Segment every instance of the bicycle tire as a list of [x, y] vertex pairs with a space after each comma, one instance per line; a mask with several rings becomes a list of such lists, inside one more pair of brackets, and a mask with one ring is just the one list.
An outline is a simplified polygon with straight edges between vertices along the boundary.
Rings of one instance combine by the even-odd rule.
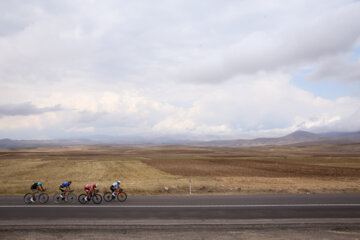
[[31, 202], [30, 198], [31, 199], [32, 198], [32, 194], [30, 193], [28, 193], [24, 195], [24, 203], [26, 204], [30, 204]]
[[41, 193], [38, 197], [40, 203], [44, 204], [48, 202], [49, 198], [48, 194], [44, 193]]
[[80, 194], [78, 198], [78, 200], [81, 204], [85, 204], [88, 202], [84, 199], [87, 197], [87, 194]]
[[110, 192], [106, 192], [103, 197], [104, 199], [104, 201], [109, 202], [111, 202], [113, 199], [112, 193]]
[[102, 196], [99, 194], [94, 194], [92, 198], [93, 203], [96, 204], [100, 204], [102, 201]]
[[118, 201], [123, 202], [125, 202], [127, 198], [127, 196], [126, 192], [119, 192], [117, 196]]

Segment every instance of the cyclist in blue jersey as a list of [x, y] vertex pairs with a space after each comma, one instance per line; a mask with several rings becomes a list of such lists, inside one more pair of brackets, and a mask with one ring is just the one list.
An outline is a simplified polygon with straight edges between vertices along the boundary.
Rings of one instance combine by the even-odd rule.
[[59, 187], [59, 189], [62, 193], [60, 195], [63, 200], [65, 199], [65, 197], [66, 193], [70, 190], [70, 186], [72, 182], [73, 181], [70, 181], [62, 183]]
[[32, 184], [30, 188], [32, 192], [32, 196], [30, 200], [31, 202], [35, 202], [35, 198], [34, 200], [36, 192], [41, 191], [45, 191], [43, 187], [42, 182], [38, 181], [40, 182], [36, 182]]
[[112, 192], [113, 199], [116, 195], [115, 194], [115, 191], [119, 191], [120, 190], [120, 186], [121, 182], [119, 179], [118, 181], [112, 184], [110, 188], [110, 189]]

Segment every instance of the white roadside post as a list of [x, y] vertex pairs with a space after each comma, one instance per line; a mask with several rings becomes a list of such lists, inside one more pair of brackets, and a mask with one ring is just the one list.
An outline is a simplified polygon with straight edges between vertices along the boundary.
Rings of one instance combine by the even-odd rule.
[[193, 194], [192, 193], [192, 181], [190, 177], [189, 179], [189, 195]]

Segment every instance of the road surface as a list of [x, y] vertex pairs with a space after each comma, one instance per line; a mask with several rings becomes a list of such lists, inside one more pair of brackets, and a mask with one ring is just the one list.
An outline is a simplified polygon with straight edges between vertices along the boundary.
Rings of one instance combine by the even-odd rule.
[[229, 196], [154, 196], [150, 197], [129, 196], [126, 202], [122, 203], [116, 201], [99, 205], [91, 204], [81, 205], [77, 203], [69, 205], [65, 204], [55, 204], [51, 202], [45, 205], [39, 204], [24, 205], [22, 197], [0, 197], [0, 239], [75, 239], [142, 239], [146, 240], [171, 239], [259, 239], [269, 239], [273, 240], [284, 239], [360, 239], [360, 194], [340, 194], [314, 195], [277, 195]]
[[84, 205], [77, 203], [69, 205], [65, 204], [53, 204], [51, 198], [48, 204], [37, 204], [25, 205], [22, 200], [22, 197], [0, 197], [0, 221], [9, 220], [57, 220], [64, 219], [69, 220], [73, 219], [82, 220], [190, 220], [234, 220], [257, 219], [360, 219], [360, 194], [345, 194], [341, 195], [337, 194], [315, 195], [277, 195], [229, 196], [183, 196], [129, 197], [126, 202], [122, 203], [115, 201], [108, 203], [104, 202], [99, 205], [91, 203]]

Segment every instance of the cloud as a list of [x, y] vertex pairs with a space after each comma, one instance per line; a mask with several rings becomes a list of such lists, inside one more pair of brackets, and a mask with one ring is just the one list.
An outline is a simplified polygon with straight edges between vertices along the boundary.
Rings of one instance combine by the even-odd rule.
[[40, 108], [36, 106], [30, 102], [24, 102], [26, 103], [16, 104], [12, 104], [0, 105], [0, 117], [7, 116], [20, 116], [18, 115], [25, 116], [38, 114], [42, 114], [48, 112], [61, 111], [62, 109], [60, 105], [58, 105], [50, 107], [44, 107]]
[[[355, 45], [360, 38], [360, 2], [355, 2], [336, 9], [333, 9], [317, 18], [307, 21], [294, 22], [290, 25], [287, 25], [283, 28], [267, 31], [255, 31], [248, 34], [232, 45], [231, 45], [221, 53], [215, 53], [209, 58], [191, 60], [191, 65], [179, 71], [186, 73], [180, 75], [184, 81], [204, 83], [217, 83], [225, 81], [238, 75], [244, 75], [255, 74], [261, 71], [272, 71], [285, 70], [290, 67], [306, 65], [328, 57], [333, 56], [350, 51]], [[349, 70], [353, 70], [356, 66], [348, 66]], [[354, 77], [358, 77], [356, 73]]]
[[220, 4], [215, 1], [194, 3], [175, 1], [168, 3], [161, 1], [157, 4], [142, 2], [137, 3], [112, 1], [102, 4], [95, 2], [84, 3], [76, 1], [53, 2], [24, 4], [7, 3], [4, 17], [0, 21], [7, 29], [1, 38], [0, 49], [1, 79], [22, 82], [50, 82], [63, 81], [70, 78], [80, 78], [95, 82], [99, 80], [108, 82], [131, 81], [148, 82], [178, 80], [192, 82], [221, 82], [240, 74], [253, 74], [259, 71], [270, 71], [315, 61], [320, 58], [349, 50], [359, 36], [360, 30], [359, 20], [360, 2], [337, 1], [317, 1], [317, 5], [310, 1], [289, 1], [279, 4], [273, 2], [255, 1], [228, 2]]
[[341, 56], [330, 57], [319, 62], [317, 67], [309, 74], [308, 79], [311, 80], [316, 80], [329, 79], [335, 81], [360, 82], [360, 60], [355, 61], [351, 61], [347, 60], [347, 56], [339, 55]]

